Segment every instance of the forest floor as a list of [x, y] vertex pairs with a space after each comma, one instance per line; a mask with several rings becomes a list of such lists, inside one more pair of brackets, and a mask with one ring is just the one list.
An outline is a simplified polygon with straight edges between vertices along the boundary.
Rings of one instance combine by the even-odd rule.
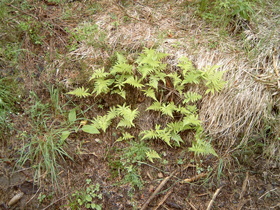
[[[132, 1], [97, 0], [77, 1], [49, 0], [39, 1], [25, 0], [12, 2], [4, 0], [1, 4], [1, 9], [0, 94], [1, 127], [0, 174], [0, 209], [9, 209], [184, 209], [280, 209], [280, 129], [279, 125], [280, 105], [280, 78], [279, 74], [280, 58], [279, 4], [278, 0], [256, 1], [248, 6], [245, 0], [227, 10], [218, 4], [209, 3], [205, 8], [200, 1], [183, 0], [173, 1], [136, 0]], [[108, 72], [118, 59], [116, 53], [120, 53], [133, 65], [138, 56], [148, 48], [169, 54], [164, 60], [169, 72], [179, 71], [177, 65], [180, 57], [187, 57], [195, 69], [205, 70], [211, 66], [224, 73], [223, 78], [226, 82], [222, 90], [214, 94], [202, 94], [203, 88], [195, 84], [189, 88], [203, 95], [202, 99], [194, 103], [205, 134], [216, 153], [197, 154], [189, 150], [195, 139], [195, 130], [191, 129], [180, 133], [183, 143], [171, 147], [161, 139], [141, 140], [138, 136], [140, 131], [149, 129], [156, 124], [165, 125], [172, 117], [145, 111], [150, 102], [143, 93], [132, 93], [132, 87], [127, 87], [127, 97], [125, 103], [122, 98], [109, 95], [78, 97], [68, 93], [78, 87], [93, 88], [90, 78], [97, 69], [104, 68]], [[128, 103], [141, 113], [134, 122], [135, 126], [128, 130], [133, 137], [118, 141], [128, 129], [120, 129], [116, 121], [104, 131], [91, 134], [84, 129], [95, 117], [109, 113], [110, 107]], [[176, 97], [175, 86], [167, 86], [157, 97], [171, 103]], [[160, 158], [155, 156], [151, 159], [146, 157], [148, 151], [156, 151]]]

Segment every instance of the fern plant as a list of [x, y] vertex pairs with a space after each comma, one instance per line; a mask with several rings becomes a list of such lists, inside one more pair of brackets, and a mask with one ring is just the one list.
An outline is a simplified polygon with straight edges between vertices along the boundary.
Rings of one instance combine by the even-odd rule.
[[[205, 94], [218, 92], [224, 87], [225, 83], [222, 78], [224, 72], [219, 72], [217, 66], [208, 67], [202, 70], [196, 69], [188, 58], [181, 58], [177, 66], [179, 70], [172, 72], [168, 72], [167, 64], [162, 61], [169, 55], [150, 49], [145, 49], [135, 61], [135, 63], [130, 64], [123, 55], [117, 53], [117, 61], [110, 69], [106, 70], [103, 68], [95, 70], [89, 80], [93, 85], [91, 94], [88, 88], [81, 87], [67, 93], [81, 97], [85, 97], [92, 95], [96, 97], [100, 95], [108, 95], [119, 94], [126, 102], [110, 108], [106, 115], [102, 116], [97, 116], [91, 120], [91, 124], [82, 126], [82, 130], [89, 133], [97, 134], [102, 130], [104, 133], [115, 121], [116, 125], [116, 129], [122, 129], [123, 136], [116, 141], [130, 140], [138, 135], [142, 140], [157, 139], [161, 140], [170, 146], [180, 146], [184, 141], [181, 135], [183, 132], [189, 130], [199, 134], [203, 132], [202, 124], [198, 117], [198, 110], [195, 104], [198, 100], [202, 99], [203, 95], [197, 92], [189, 91], [190, 86], [198, 85], [205, 88]], [[166, 124], [157, 123], [153, 129], [145, 130], [140, 130], [135, 121], [142, 113], [136, 109], [130, 107], [138, 105], [127, 99], [127, 94], [137, 95], [142, 94], [150, 101], [146, 100], [145, 104], [151, 104], [146, 107], [146, 111], [153, 115], [162, 116], [166, 118]], [[189, 150], [197, 155], [216, 154], [210, 143], [205, 140], [201, 135], [195, 135], [197, 139]], [[146, 155], [150, 161], [158, 157], [154, 151], [150, 150]], [[127, 129], [137, 127], [140, 132], [132, 135]]]

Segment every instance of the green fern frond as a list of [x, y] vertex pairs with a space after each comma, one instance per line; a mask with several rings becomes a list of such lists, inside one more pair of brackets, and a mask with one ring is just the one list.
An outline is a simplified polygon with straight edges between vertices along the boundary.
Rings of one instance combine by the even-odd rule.
[[188, 91], [190, 92], [184, 93], [185, 100], [184, 98], [183, 103], [186, 104], [189, 102], [195, 102], [201, 99], [203, 97], [199, 94], [194, 92]]
[[122, 98], [126, 99], [126, 91], [125, 90], [121, 90], [118, 89], [111, 91], [111, 94], [117, 94], [121, 96]]
[[182, 115], [186, 115], [185, 116], [190, 114], [191, 112], [184, 106], [179, 105], [179, 107], [178, 105], [175, 111], [181, 113]]
[[158, 153], [154, 150], [150, 149], [152, 150], [147, 151], [146, 154], [147, 157], [149, 161], [152, 161], [150, 162], [154, 163], [153, 159], [158, 158], [156, 159], [161, 159], [161, 158]]
[[99, 78], [95, 80], [94, 84], [94, 88], [92, 92], [92, 93], [96, 93], [94, 94], [98, 95], [102, 93], [106, 93], [105, 94], [109, 92], [110, 90], [110, 84], [111, 86], [114, 82], [114, 79], [107, 79]]
[[149, 97], [155, 100], [156, 102], [157, 100], [154, 89], [150, 88], [146, 89], [148, 90], [141, 90], [144, 92], [145, 96]]
[[103, 68], [102, 68], [100, 69], [95, 70], [93, 74], [92, 75], [89, 80], [91, 81], [92, 80], [100, 78], [105, 78], [110, 74], [104, 71], [106, 70]]
[[181, 145], [179, 144], [184, 142], [180, 135], [177, 133], [171, 133], [171, 138], [176, 144], [176, 146], [180, 146]]
[[154, 131], [153, 129], [150, 130], [146, 130], [141, 132], [140, 135], [143, 135], [141, 139], [143, 140], [150, 139], [160, 139], [164, 141], [166, 143], [171, 147], [171, 135], [167, 128], [161, 129], [160, 128], [161, 126], [157, 124]]
[[183, 118], [183, 126], [201, 126], [201, 122], [198, 118], [198, 115], [191, 114]]
[[98, 116], [95, 118], [94, 119], [92, 122], [93, 122], [97, 129], [102, 129], [104, 133], [105, 131], [106, 133], [107, 128], [111, 125], [111, 119], [107, 116], [109, 115], [106, 115], [102, 116]]
[[163, 140], [168, 146], [172, 147], [171, 142], [171, 134], [165, 129], [161, 130], [156, 131], [158, 132], [158, 135], [159, 139]]
[[114, 86], [115, 90], [117, 87], [117, 89], [122, 90], [125, 85], [124, 81], [128, 79], [127, 78], [131, 77], [131, 75], [123, 74], [119, 75], [115, 75], [115, 79]]
[[212, 66], [205, 68], [205, 69], [202, 75], [203, 79], [207, 80], [206, 81], [205, 85], [206, 85], [208, 89], [206, 90], [206, 94], [210, 92], [213, 94], [220, 91], [224, 88], [224, 86], [226, 83], [227, 82], [222, 79], [223, 75], [226, 72], [221, 71], [217, 71], [217, 69], [220, 67], [218, 66]]
[[119, 74], [127, 74], [132, 75], [133, 73], [133, 66], [129, 64], [128, 63], [126, 58], [121, 54], [117, 53], [117, 61], [115, 65], [113, 67], [110, 72], [112, 75]]
[[198, 109], [197, 110], [197, 106], [193, 105], [187, 105], [186, 107], [189, 112], [195, 114], [196, 114]]
[[142, 76], [141, 79], [144, 79], [148, 77], [148, 75], [150, 75], [156, 70], [154, 69], [150, 66], [146, 64], [144, 65], [140, 66], [139, 65], [138, 70]]
[[195, 152], [193, 153], [198, 156], [201, 155], [207, 155], [211, 154], [215, 156], [218, 156], [211, 144], [211, 143], [207, 141], [200, 138], [198, 138], [195, 140], [197, 141], [192, 144], [192, 147], [189, 148], [189, 151]]
[[121, 63], [114, 65], [110, 72], [113, 75], [118, 73], [121, 74], [127, 74], [132, 75], [133, 73], [133, 66], [129, 64], [125, 63]]
[[178, 133], [185, 130], [184, 127], [184, 126], [182, 121], [177, 121], [175, 122], [171, 122], [166, 125], [169, 130], [174, 132], [177, 133]]
[[158, 138], [158, 135], [155, 130], [145, 130], [139, 133], [141, 134], [138, 135], [142, 136], [141, 139], [141, 140], [154, 139]]
[[179, 59], [179, 63], [180, 64], [176, 65], [183, 69], [183, 76], [187, 75], [187, 72], [190, 72], [195, 70], [195, 68], [190, 60], [186, 57], [183, 57]]
[[149, 80], [148, 85], [151, 87], [155, 88], [156, 90], [158, 89], [158, 85], [159, 81], [162, 81], [165, 85], [166, 83], [166, 79], [165, 81], [166, 74], [162, 72], [159, 72], [156, 74], [149, 75]]
[[146, 109], [146, 111], [149, 110], [160, 111], [161, 109], [161, 103], [157, 101], [155, 102]]
[[122, 83], [127, 84], [128, 84], [136, 88], [142, 88], [144, 85], [140, 83], [140, 81], [135, 78], [136, 77], [131, 76], [128, 78]]
[[171, 78], [172, 79], [173, 85], [175, 88], [175, 90], [178, 86], [182, 86], [182, 79], [180, 77], [177, 72], [173, 72], [167, 75], [167, 76]]
[[182, 84], [199, 84], [201, 81], [201, 72], [199, 70], [195, 70], [190, 72], [189, 72], [184, 75], [184, 78]]
[[118, 116], [118, 113], [115, 106], [114, 106], [112, 107], [111, 107], [107, 114], [107, 118], [110, 120], [111, 120]]
[[117, 126], [118, 127], [120, 126], [129, 128], [133, 126], [135, 126], [133, 122], [134, 119], [138, 116], [139, 112], [137, 109], [133, 110], [130, 109], [129, 106], [125, 106], [125, 103], [123, 106], [119, 105], [118, 105], [116, 109], [116, 113], [120, 116], [122, 116], [122, 118]]
[[116, 141], [116, 142], [120, 142], [125, 140], [129, 140], [134, 138], [134, 136], [127, 132], [123, 132], [125, 133], [122, 133], [122, 137], [119, 137]]
[[77, 88], [74, 90], [67, 93], [68, 94], [74, 95], [78, 97], [86, 97], [91, 95], [92, 94], [88, 93], [88, 89], [85, 89], [84, 87], [81, 87]]
[[141, 74], [142, 75], [142, 79], [147, 77], [150, 73], [157, 71], [161, 71], [166, 68], [166, 64], [163, 64], [161, 61], [163, 58], [167, 56], [167, 54], [158, 52], [152, 49], [149, 49], [145, 48], [143, 53], [141, 53], [136, 61], [136, 62], [138, 65], [138, 70]]
[[175, 102], [173, 102], [166, 104], [162, 104], [161, 108], [160, 109], [160, 110], [162, 113], [171, 117], [174, 118], [173, 113], [177, 108], [175, 104], [173, 103]]

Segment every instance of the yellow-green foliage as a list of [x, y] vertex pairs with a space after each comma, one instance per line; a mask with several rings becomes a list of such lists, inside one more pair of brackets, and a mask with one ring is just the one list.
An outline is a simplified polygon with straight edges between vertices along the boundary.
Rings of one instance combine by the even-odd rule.
[[[90, 133], [99, 133], [100, 128], [104, 133], [114, 120], [118, 120], [116, 128], [128, 129], [132, 127], [137, 127], [134, 122], [137, 117], [142, 115], [137, 109], [131, 109], [135, 104], [127, 99], [128, 93], [135, 95], [142, 93], [151, 100], [146, 100], [148, 105], [145, 111], [154, 114], [157, 112], [163, 116], [166, 116], [166, 125], [156, 124], [154, 129], [148, 130], [140, 130], [138, 134], [141, 140], [160, 139], [170, 146], [180, 146], [184, 141], [181, 135], [182, 131], [191, 130], [197, 133], [197, 142], [189, 149], [197, 154], [216, 154], [210, 143], [202, 138], [203, 129], [200, 121], [198, 118], [197, 108], [195, 103], [203, 97], [201, 94], [188, 90], [190, 86], [198, 85], [205, 89], [205, 94], [218, 92], [222, 89], [225, 83], [222, 78], [224, 72], [219, 72], [217, 66], [213, 66], [200, 70], [195, 68], [187, 58], [181, 58], [178, 65], [180, 70], [168, 73], [168, 68], [166, 63], [161, 61], [168, 56], [167, 54], [158, 52], [152, 49], [144, 49], [144, 52], [140, 54], [134, 63], [131, 65], [123, 55], [117, 53], [117, 61], [108, 71], [103, 68], [95, 70], [89, 81], [93, 84], [93, 89], [91, 93], [83, 87], [79, 88], [68, 93], [79, 97], [83, 97], [91, 95], [95, 96], [111, 94], [112, 98], [114, 93], [120, 95], [125, 101], [125, 103], [110, 107], [110, 109], [106, 115], [102, 116], [98, 116], [93, 119], [91, 125], [84, 125], [83, 131]], [[147, 152], [148, 157], [152, 162], [152, 158], [157, 158], [156, 152]], [[134, 136], [129, 133], [118, 139], [118, 141], [132, 138]], [[173, 94], [176, 102], [169, 100], [167, 96]], [[167, 81], [172, 83], [167, 85]], [[165, 93], [165, 97], [160, 93]], [[152, 100], [152, 103], [148, 102]]]

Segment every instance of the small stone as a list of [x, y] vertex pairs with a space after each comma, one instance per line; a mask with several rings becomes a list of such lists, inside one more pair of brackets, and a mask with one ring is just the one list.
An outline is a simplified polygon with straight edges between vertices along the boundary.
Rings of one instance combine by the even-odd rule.
[[162, 173], [160, 173], [162, 172], [158, 173], [158, 178], [163, 178], [164, 177]]

